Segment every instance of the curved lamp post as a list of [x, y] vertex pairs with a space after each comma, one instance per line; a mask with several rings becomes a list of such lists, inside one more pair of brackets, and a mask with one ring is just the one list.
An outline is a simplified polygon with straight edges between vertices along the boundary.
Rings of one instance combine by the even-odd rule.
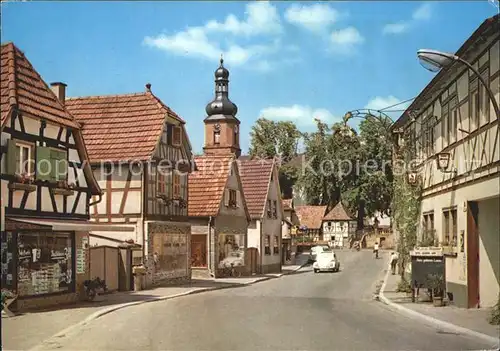
[[500, 119], [500, 113], [498, 104], [496, 100], [493, 92], [479, 72], [468, 62], [461, 58], [453, 54], [427, 49], [418, 50], [417, 55], [423, 67], [433, 72], [436, 72], [444, 68], [448, 67], [455, 62], [459, 62], [463, 64], [473, 71], [474, 73], [481, 82], [485, 88], [493, 105], [497, 119]]

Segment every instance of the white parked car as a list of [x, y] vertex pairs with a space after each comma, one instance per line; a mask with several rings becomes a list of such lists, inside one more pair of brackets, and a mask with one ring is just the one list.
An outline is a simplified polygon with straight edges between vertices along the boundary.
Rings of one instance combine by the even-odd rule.
[[323, 271], [338, 272], [340, 268], [340, 263], [337, 258], [335, 253], [332, 251], [323, 251], [317, 255], [317, 258], [313, 265], [314, 272], [317, 273]]
[[310, 262], [315, 262], [319, 253], [326, 251], [330, 251], [330, 249], [328, 245], [320, 245], [312, 247], [310, 252], [309, 259]]

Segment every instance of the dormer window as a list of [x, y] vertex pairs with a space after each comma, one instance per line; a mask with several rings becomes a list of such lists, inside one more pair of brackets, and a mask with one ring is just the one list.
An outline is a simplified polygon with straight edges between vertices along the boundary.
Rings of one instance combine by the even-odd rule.
[[175, 146], [180, 147], [182, 143], [182, 130], [180, 126], [173, 126], [172, 133], [172, 145]]

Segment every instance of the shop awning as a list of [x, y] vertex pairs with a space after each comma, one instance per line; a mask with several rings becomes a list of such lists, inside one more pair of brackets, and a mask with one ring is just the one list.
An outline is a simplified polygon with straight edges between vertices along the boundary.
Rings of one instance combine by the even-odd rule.
[[131, 225], [111, 223], [100, 223], [84, 221], [77, 221], [53, 219], [25, 218], [19, 218], [7, 217], [11, 221], [18, 222], [26, 224], [30, 224], [43, 226], [50, 227], [55, 231], [118, 231], [131, 232], [135, 231], [135, 225]]

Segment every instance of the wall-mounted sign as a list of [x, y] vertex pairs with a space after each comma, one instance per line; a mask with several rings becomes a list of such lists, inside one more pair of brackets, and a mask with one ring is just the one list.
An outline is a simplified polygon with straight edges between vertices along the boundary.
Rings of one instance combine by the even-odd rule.
[[85, 272], [86, 261], [85, 258], [85, 250], [83, 249], [77, 249], [76, 258], [76, 273], [79, 274], [84, 274]]

